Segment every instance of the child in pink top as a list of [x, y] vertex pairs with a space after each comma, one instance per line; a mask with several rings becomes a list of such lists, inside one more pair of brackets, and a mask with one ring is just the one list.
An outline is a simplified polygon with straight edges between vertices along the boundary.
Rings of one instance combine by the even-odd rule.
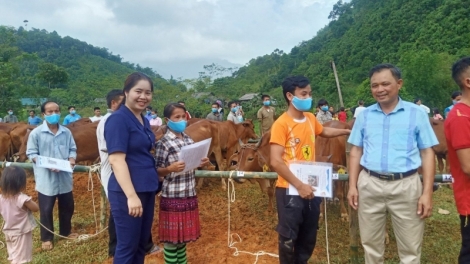
[[13, 166], [4, 169], [0, 180], [0, 186], [2, 193], [0, 196], [0, 213], [4, 219], [4, 224], [3, 231], [5, 236], [8, 254], [8, 260], [13, 264], [27, 263], [32, 261], [32, 231], [36, 225], [32, 213], [39, 210], [38, 205], [26, 194], [22, 193], [26, 188], [26, 173], [22, 168]]
[[440, 114], [440, 113], [439, 109], [435, 108], [433, 110], [433, 119], [438, 120], [443, 120], [443, 118]]

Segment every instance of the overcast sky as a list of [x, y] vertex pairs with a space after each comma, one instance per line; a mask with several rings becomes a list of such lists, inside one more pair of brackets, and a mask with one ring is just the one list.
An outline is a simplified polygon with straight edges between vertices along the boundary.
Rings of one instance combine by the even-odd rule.
[[245, 65], [250, 59], [270, 53], [277, 48], [286, 52], [302, 41], [311, 39], [316, 33], [328, 23], [328, 15], [337, 0], [0, 0], [0, 24], [17, 27], [24, 26], [23, 20], [28, 20], [28, 29], [35, 28], [44, 29], [50, 32], [56, 30], [61, 37], [69, 36], [99, 47], [105, 47], [115, 54], [119, 54], [126, 61], [152, 68], [166, 78], [173, 77], [196, 78], [205, 65], [216, 63], [227, 67]]

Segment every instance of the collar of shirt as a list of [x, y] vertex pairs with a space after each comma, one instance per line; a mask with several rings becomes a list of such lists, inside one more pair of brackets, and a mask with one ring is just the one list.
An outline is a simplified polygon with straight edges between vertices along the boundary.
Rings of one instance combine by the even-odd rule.
[[45, 120], [41, 126], [41, 132], [47, 132], [51, 134], [56, 136], [64, 132], [65, 131], [63, 127], [59, 124], [57, 124], [58, 126], [58, 130], [56, 134], [52, 133], [52, 132], [48, 126], [46, 121]]
[[[400, 110], [406, 111], [405, 110], [405, 106], [404, 108], [403, 100], [399, 97], [398, 103], [395, 107], [392, 112], [388, 113], [390, 114], [398, 112]], [[379, 103], [377, 103], [372, 106], [371, 105], [371, 110], [376, 111], [383, 112]]]
[[[168, 129], [167, 130], [165, 134], [165, 135], [169, 137], [168, 138], [172, 140], [179, 139], [173, 132]], [[186, 133], [182, 132], [183, 139], [186, 139], [191, 138]]]
[[148, 127], [149, 125], [148, 126], [145, 120], [148, 122], [148, 119], [144, 118], [145, 117], [141, 114], [140, 114], [142, 119], [143, 125], [131, 111], [127, 106], [123, 105], [116, 111], [118, 111], [123, 113], [139, 127], [139, 129], [144, 130], [144, 128]]

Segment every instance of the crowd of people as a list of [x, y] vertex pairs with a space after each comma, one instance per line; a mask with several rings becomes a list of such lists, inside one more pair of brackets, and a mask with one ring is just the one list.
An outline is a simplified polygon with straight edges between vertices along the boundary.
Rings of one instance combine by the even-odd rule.
[[[314, 196], [315, 188], [301, 181], [289, 168], [289, 161], [315, 161], [315, 136], [330, 137], [349, 135], [348, 143], [352, 144], [349, 163], [349, 185], [348, 200], [351, 207], [357, 210], [365, 263], [384, 263], [385, 219], [390, 215], [397, 242], [398, 252], [401, 263], [420, 263], [425, 221], [432, 213], [432, 189], [435, 173], [435, 158], [432, 146], [439, 144], [428, 120], [428, 108], [423, 106], [419, 99], [409, 103], [397, 96], [403, 84], [400, 70], [392, 64], [380, 64], [373, 67], [369, 73], [371, 93], [377, 103], [367, 107], [360, 100], [354, 112], [355, 124], [352, 130], [323, 127], [324, 123], [334, 119], [333, 110], [325, 99], [318, 100], [316, 117], [311, 111], [313, 104], [311, 82], [304, 76], [287, 77], [282, 83], [283, 95], [288, 105], [287, 110], [277, 118], [269, 95], [262, 95], [262, 105], [257, 114], [262, 135], [271, 129], [270, 148], [270, 166], [278, 175], [275, 190], [278, 218], [279, 263], [308, 263], [316, 244], [321, 199]], [[194, 170], [185, 170], [185, 161], [180, 159], [181, 148], [195, 142], [184, 132], [190, 115], [183, 102], [169, 103], [164, 107], [162, 120], [150, 106], [153, 93], [153, 81], [145, 75], [137, 72], [127, 76], [123, 90], [111, 90], [107, 96], [108, 113], [101, 120], [96, 131], [101, 159], [101, 180], [110, 203], [109, 234], [109, 254], [114, 257], [114, 263], [144, 263], [145, 254], [161, 250], [152, 241], [151, 229], [156, 205], [159, 213], [158, 236], [162, 244], [165, 263], [187, 263], [186, 244], [197, 240], [201, 234]], [[42, 104], [41, 113], [45, 121], [30, 133], [26, 154], [33, 161], [38, 205], [23, 193], [26, 184], [24, 171], [16, 166], [4, 170], [1, 179], [0, 212], [5, 220], [4, 232], [10, 261], [16, 263], [32, 261], [32, 231], [31, 212], [40, 210], [42, 250], [53, 250], [53, 230], [53, 206], [58, 199], [59, 235], [71, 238], [78, 237], [72, 230], [71, 220], [74, 210], [72, 173], [53, 169], [40, 168], [36, 164], [39, 155], [70, 161], [71, 168], [75, 166], [76, 146], [69, 129], [59, 124], [60, 108], [56, 102], [49, 101]], [[446, 112], [445, 133], [449, 151], [449, 160], [454, 183], [454, 191], [457, 208], [460, 215], [462, 242], [458, 263], [470, 263], [470, 164], [470, 56], [455, 62], [451, 73], [462, 92], [452, 94], [453, 104]], [[228, 120], [239, 124], [243, 119], [243, 111], [237, 102], [229, 102]], [[207, 119], [223, 121], [222, 105], [214, 101]], [[163, 119], [168, 126], [161, 140], [156, 141], [150, 124], [161, 124]], [[80, 118], [72, 105], [64, 124], [76, 121]], [[289, 185], [294, 186], [300, 195], [288, 195]], [[345, 122], [345, 109], [341, 108], [336, 117]], [[200, 160], [200, 167], [208, 164], [208, 157]], [[161, 193], [160, 203], [155, 205], [157, 192]], [[422, 181], [416, 171], [422, 166]], [[304, 155], [305, 150], [313, 155]]]

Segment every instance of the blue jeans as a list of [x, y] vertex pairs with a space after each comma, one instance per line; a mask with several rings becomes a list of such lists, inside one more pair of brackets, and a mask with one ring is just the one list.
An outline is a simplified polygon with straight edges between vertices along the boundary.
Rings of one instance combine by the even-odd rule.
[[117, 241], [116, 250], [114, 256], [114, 263], [119, 264], [143, 264], [149, 239], [151, 235], [151, 229], [154, 215], [155, 197], [155, 192], [138, 192], [137, 194], [141, 202], [143, 210], [142, 217], [134, 217], [129, 215], [127, 200], [127, 198], [123, 192], [109, 191], [108, 197], [111, 207], [111, 211], [114, 219], [116, 231]]

